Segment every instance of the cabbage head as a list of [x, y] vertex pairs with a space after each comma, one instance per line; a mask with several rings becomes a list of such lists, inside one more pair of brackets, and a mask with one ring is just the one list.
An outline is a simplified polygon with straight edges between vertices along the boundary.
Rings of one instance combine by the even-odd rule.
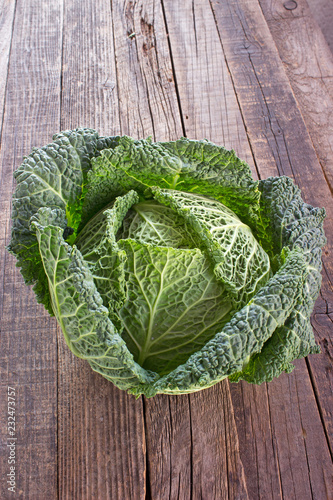
[[13, 198], [13, 227], [9, 251], [15, 255], [26, 283], [33, 284], [37, 298], [59, 322], [68, 346], [74, 354], [87, 361], [93, 369], [122, 389], [136, 395], [181, 394], [202, 390], [227, 377], [232, 381], [244, 380], [258, 385], [293, 369], [292, 360], [318, 352], [309, 318], [321, 285], [321, 247], [326, 243], [322, 228], [325, 211], [304, 203], [299, 190], [288, 177], [278, 177], [255, 181], [247, 164], [230, 151], [206, 141], [195, 141], [184, 138], [170, 142], [155, 142], [124, 137], [101, 137], [92, 129], [77, 129], [56, 134], [51, 144], [31, 152], [14, 174], [18, 183]]

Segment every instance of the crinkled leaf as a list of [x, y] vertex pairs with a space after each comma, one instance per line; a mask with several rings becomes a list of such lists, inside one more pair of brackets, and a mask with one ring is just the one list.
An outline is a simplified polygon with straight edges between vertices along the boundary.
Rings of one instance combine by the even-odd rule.
[[135, 363], [131, 354], [109, 318], [108, 309], [104, 307], [102, 299], [97, 289], [92, 275], [80, 252], [64, 241], [63, 236], [63, 228], [53, 225], [59, 218], [59, 213], [50, 209], [41, 209], [32, 222], [33, 228], [36, 232], [40, 253], [48, 280], [53, 310], [62, 329], [68, 346], [74, 354], [86, 360], [94, 370], [110, 380], [118, 387], [122, 389], [127, 389], [140, 383], [152, 381], [155, 377]]
[[153, 193], [157, 200], [169, 206], [182, 216], [188, 224], [196, 232], [200, 247], [208, 251], [210, 258], [214, 264], [214, 271], [216, 276], [225, 286], [229, 293], [233, 296], [234, 304], [239, 307], [247, 303], [250, 299], [268, 280], [270, 276], [270, 262], [268, 256], [255, 239], [250, 228], [245, 224], [230, 210], [221, 203], [207, 197], [171, 190], [163, 190], [159, 188], [154, 188]]
[[123, 337], [138, 363], [149, 370], [153, 370], [160, 374], [168, 373], [187, 360], [190, 355], [198, 350], [219, 331], [231, 317], [234, 310], [230, 299], [223, 286], [216, 280], [208, 259], [197, 249], [178, 249], [162, 247], [139, 243], [133, 240], [121, 240], [118, 245], [126, 252], [125, 277], [127, 292], [126, 300], [118, 313], [124, 326]]
[[135, 205], [127, 215], [123, 222], [123, 229], [117, 233], [117, 239], [134, 239], [139, 242], [162, 246], [177, 248], [196, 248], [200, 244], [198, 235], [193, 230], [183, 217], [172, 209], [153, 200], [148, 200]]
[[255, 222], [259, 208], [260, 193], [258, 189], [258, 182], [253, 181], [250, 169], [246, 163], [241, 161], [233, 152], [217, 146], [207, 141], [192, 141], [184, 138], [178, 141], [169, 143], [154, 143], [148, 140], [135, 140], [126, 136], [119, 139], [118, 146], [113, 149], [103, 151], [100, 157], [93, 161], [93, 167], [88, 176], [88, 185], [83, 210], [83, 218], [84, 224], [95, 213], [117, 196], [124, 194], [132, 188], [141, 194], [148, 193], [151, 186], [158, 186], [162, 188], [173, 189], [210, 196], [222, 202], [237, 214], [242, 216], [244, 221], [250, 221]]
[[84, 259], [89, 265], [91, 272], [104, 304], [108, 308], [110, 317], [121, 331], [123, 328], [117, 312], [125, 300], [126, 292], [125, 274], [124, 265], [126, 258], [125, 252], [121, 249], [116, 241], [116, 235], [129, 209], [139, 200], [138, 196], [133, 190], [126, 194], [126, 195], [116, 198], [111, 207], [100, 212], [92, 219], [88, 223], [78, 236], [75, 242]]
[[302, 200], [299, 189], [292, 182], [289, 178], [281, 177], [261, 181], [264, 197], [264, 204], [266, 211], [271, 213], [272, 226], [274, 230], [276, 246], [276, 251], [284, 247], [292, 249], [297, 249], [302, 252], [302, 256], [307, 266], [307, 277], [299, 301], [283, 326], [275, 330], [274, 334], [264, 345], [262, 351], [254, 356], [242, 371], [231, 376], [230, 380], [235, 382], [241, 379], [258, 384], [271, 381], [274, 377], [278, 377], [283, 371], [291, 372], [295, 366], [291, 363], [294, 359], [307, 356], [308, 354], [320, 352], [320, 348], [316, 344], [310, 320], [315, 301], [319, 293], [321, 282], [321, 248], [326, 242], [323, 229], [324, 210], [312, 207]]
[[239, 372], [252, 356], [261, 350], [267, 339], [271, 337], [276, 328], [282, 326], [298, 302], [306, 277], [306, 265], [299, 251], [292, 251], [286, 262], [281, 268], [255, 296], [250, 303], [234, 314], [232, 318], [218, 334], [199, 351], [190, 356], [187, 362], [179, 366], [169, 374], [162, 377], [153, 384], [138, 387], [130, 391], [134, 394], [138, 394], [142, 392], [149, 397], [159, 393], [177, 394], [197, 391], [210, 386], [234, 373]]
[[[278, 255], [284, 246], [291, 248], [296, 239], [301, 236], [306, 231], [318, 228], [323, 234], [322, 225], [326, 210], [313, 207], [302, 200], [300, 189], [294, 184], [290, 178], [282, 176], [280, 177], [271, 177], [267, 179], [259, 181], [259, 188], [262, 193], [260, 205], [261, 205], [260, 218], [262, 225], [257, 227], [258, 232], [257, 235], [260, 242], [270, 256]], [[319, 241], [316, 240], [319, 250], [323, 244], [321, 236]]]
[[[11, 241], [7, 249], [16, 256], [18, 265], [27, 284], [35, 284], [34, 289], [38, 299], [53, 315], [47, 281], [41, 260], [36, 239], [29, 229], [30, 220], [40, 207], [59, 208], [65, 210], [68, 218], [75, 219], [72, 208], [81, 192], [84, 176], [84, 172], [90, 168], [90, 158], [98, 153], [98, 135], [96, 131], [88, 129], [79, 129], [60, 133], [54, 136], [54, 142], [38, 149], [34, 148], [14, 173], [17, 184], [12, 203], [13, 207], [12, 214], [13, 223]], [[75, 220], [70, 220], [68, 224], [72, 224]]]

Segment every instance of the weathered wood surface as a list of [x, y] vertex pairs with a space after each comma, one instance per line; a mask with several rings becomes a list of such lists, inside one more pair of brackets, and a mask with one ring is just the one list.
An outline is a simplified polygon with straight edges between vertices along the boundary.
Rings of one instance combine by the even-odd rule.
[[[279, 0], [270, 1], [260, 0], [262, 10], [284, 66], [315, 150], [327, 184], [332, 194], [333, 192], [333, 55], [310, 12], [307, 0], [300, 0], [288, 10]], [[322, 347], [327, 357], [321, 371], [317, 365], [318, 360], [310, 358], [309, 363], [316, 391], [322, 403], [320, 408], [327, 427], [327, 433], [333, 437], [333, 419], [332, 408], [324, 403], [332, 398], [333, 393], [332, 380], [330, 369], [333, 352], [332, 339], [323, 333], [333, 327], [331, 321], [332, 287], [328, 277], [332, 275], [332, 212], [328, 211], [328, 219], [325, 226], [328, 239], [328, 245], [324, 254], [324, 281], [320, 300], [318, 300], [313, 317], [313, 325], [321, 342]], [[312, 191], [314, 196], [311, 203], [323, 204], [321, 186], [326, 184], [320, 173], [317, 162], [315, 170], [320, 174], [319, 181], [316, 176], [315, 189], [299, 185], [305, 190]], [[322, 375], [318, 381], [318, 372]], [[302, 47], [307, 47], [305, 54]]]
[[[276, 51], [268, 30], [260, 11], [255, 5], [244, 2], [220, 2], [213, 5], [225, 58], [231, 75], [260, 175], [266, 177], [272, 173], [270, 165], [274, 168], [273, 174], [282, 173], [293, 175], [293, 167], [299, 164], [298, 183], [302, 186], [299, 178], [304, 176], [304, 166], [300, 164], [302, 153], [294, 138], [293, 127], [301, 127], [300, 134], [309, 145], [307, 153], [312, 161], [317, 161], [308, 139], [304, 125], [298, 111], [280, 61], [277, 57]], [[295, 468], [293, 476], [285, 485], [280, 477], [283, 495], [291, 496], [296, 484], [308, 485], [305, 493], [310, 491], [307, 469], [302, 470], [300, 466]], [[253, 464], [257, 447], [249, 458], [249, 448], [253, 450], [257, 434], [252, 431], [244, 448], [246, 452], [245, 464]], [[285, 404], [285, 415], [286, 425], [277, 418], [277, 432], [282, 432], [292, 424], [295, 417]], [[183, 11], [171, 20], [175, 39], [181, 31], [176, 23], [176, 19], [183, 19]], [[284, 447], [292, 457], [295, 443], [291, 440], [285, 440]], [[276, 397], [285, 390], [282, 385], [283, 377], [268, 387], [278, 386]], [[282, 107], [279, 99], [273, 99], [275, 95], [283, 96], [286, 102]], [[278, 466], [276, 473], [280, 469], [282, 460], [277, 453]], [[304, 364], [302, 378], [307, 377], [307, 370]], [[321, 432], [321, 441], [325, 447], [325, 434]], [[270, 407], [270, 414], [266, 415], [267, 420], [274, 416]], [[320, 429], [320, 416], [317, 411], [316, 418]], [[289, 145], [282, 133], [289, 134]], [[325, 403], [325, 397], [331, 393], [321, 392]], [[316, 406], [315, 398], [312, 397], [312, 408]], [[313, 202], [319, 204], [323, 203], [322, 198]], [[303, 456], [306, 457], [306, 448], [303, 444]], [[274, 441], [275, 428], [270, 432]], [[290, 116], [294, 118], [294, 123], [290, 123]], [[321, 197], [325, 194], [325, 190], [320, 192]], [[329, 194], [325, 199], [330, 203]], [[318, 486], [320, 493], [325, 490]], [[258, 484], [257, 495], [261, 491]], [[293, 155], [292, 164], [289, 155]], [[276, 163], [280, 169], [276, 172]], [[172, 48], [172, 31], [170, 37]], [[287, 392], [293, 390], [286, 387]], [[250, 390], [247, 385], [244, 390]], [[258, 473], [258, 483], [261, 479]], [[169, 10], [174, 11], [173, 5]], [[308, 181], [312, 177], [309, 173]], [[312, 168], [310, 162], [308, 169]]]
[[332, 28], [333, 22], [333, 4], [331, 1], [323, 0], [308, 0], [309, 8], [310, 6], [312, 16], [317, 22], [332, 52], [333, 52], [333, 32]]
[[3, 120], [4, 100], [6, 88], [8, 71], [9, 59], [13, 29], [14, 14], [15, 8], [15, 1], [9, 2], [6, 0], [1, 0], [0, 5], [0, 31], [1, 35], [0, 44], [0, 120], [1, 126]]
[[[322, 295], [316, 306], [313, 322], [323, 353], [295, 363], [295, 371], [261, 387], [223, 382], [201, 393], [177, 397], [159, 396], [151, 400], [136, 399], [116, 389], [69, 352], [55, 323], [36, 303], [32, 291], [25, 286], [11, 256], [0, 247], [2, 291], [1, 342], [1, 498], [8, 498], [3, 472], [6, 468], [6, 385], [16, 385], [18, 397], [18, 498], [104, 499], [282, 499], [333, 498], [332, 475], [332, 314], [332, 225], [326, 224], [328, 243], [325, 251]], [[99, 2], [66, 0], [50, 3], [39, 0], [4, 2], [0, 24], [0, 105], [3, 121], [1, 144], [1, 241], [8, 243], [10, 223], [10, 197], [13, 189], [12, 172], [32, 146], [46, 144], [57, 130], [89, 125], [104, 134], [121, 134], [165, 140], [185, 135], [192, 138], [207, 138], [234, 150], [250, 164], [255, 177], [283, 174], [292, 176], [301, 187], [305, 200], [317, 206], [325, 205], [332, 221], [332, 197], [315, 151], [327, 131], [310, 136], [295, 96], [275, 43], [258, 1], [251, 0], [135, 1], [116, 0]]]
[[[315, 20], [311, 16], [307, 0], [298, 0], [293, 9], [289, 11], [280, 0], [260, 0], [260, 4], [284, 66], [300, 109], [331, 191], [333, 191], [333, 54], [329, 48], [324, 37]], [[304, 47], [308, 48], [305, 52]]]
[[[13, 171], [31, 148], [49, 141], [54, 129], [60, 125], [61, 50], [62, 28], [61, 1], [46, 3], [42, 0], [2, 2], [4, 22], [0, 24], [5, 37], [10, 45], [1, 55], [9, 54], [9, 64], [1, 60], [1, 88], [5, 85], [0, 161], [1, 167], [0, 206], [1, 318], [0, 397], [1, 441], [1, 465], [0, 498], [57, 498], [57, 353], [56, 324], [36, 301], [32, 289], [25, 286], [18, 270], [15, 266], [15, 259], [5, 251], [4, 244], [9, 242], [10, 228], [11, 196], [13, 189]], [[16, 391], [16, 477], [17, 481], [16, 494], [7, 491], [8, 456], [7, 439], [7, 386], [15, 387]], [[13, 26], [12, 36], [8, 31]]]

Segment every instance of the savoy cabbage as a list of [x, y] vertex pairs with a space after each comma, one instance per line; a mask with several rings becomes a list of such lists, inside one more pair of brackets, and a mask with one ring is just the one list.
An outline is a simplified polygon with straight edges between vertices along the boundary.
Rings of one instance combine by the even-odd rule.
[[16, 257], [26, 283], [33, 284], [38, 300], [57, 318], [69, 347], [74, 354], [88, 361], [91, 367], [118, 387], [136, 395], [144, 394], [149, 397], [159, 393], [180, 394], [204, 389], [227, 377], [233, 381], [243, 380], [258, 384], [271, 380], [283, 371], [291, 372], [294, 359], [318, 352], [310, 322], [310, 316], [320, 288], [321, 248], [324, 244], [323, 222], [325, 211], [304, 203], [299, 190], [288, 177], [280, 177], [257, 181], [253, 180], [249, 167], [232, 152], [208, 142], [183, 139], [165, 143], [121, 137], [101, 137], [92, 129], [78, 129], [57, 134], [51, 144], [32, 151], [15, 173], [17, 184], [13, 199], [13, 219], [12, 238], [8, 248]]

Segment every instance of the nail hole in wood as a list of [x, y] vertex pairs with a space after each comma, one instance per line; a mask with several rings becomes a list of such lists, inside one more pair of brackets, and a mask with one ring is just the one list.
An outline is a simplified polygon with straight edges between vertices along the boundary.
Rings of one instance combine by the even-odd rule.
[[294, 0], [289, 0], [287, 1], [283, 4], [286, 10], [295, 10], [297, 7], [297, 2]]

